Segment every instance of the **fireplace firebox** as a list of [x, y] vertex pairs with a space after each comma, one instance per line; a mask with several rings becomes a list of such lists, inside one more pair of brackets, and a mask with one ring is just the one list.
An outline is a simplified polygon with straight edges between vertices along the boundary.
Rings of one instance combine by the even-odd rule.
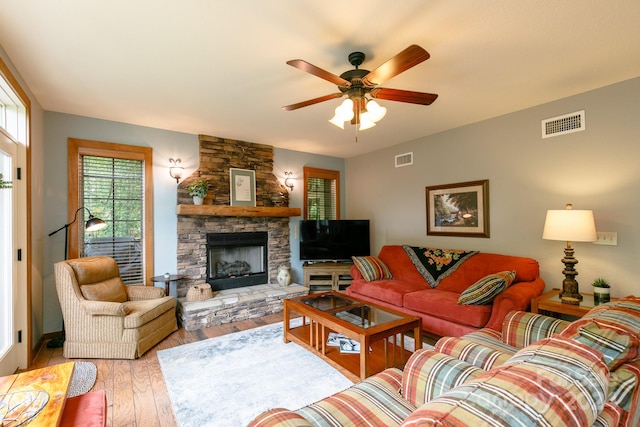
[[207, 281], [211, 286], [213, 290], [231, 289], [268, 283], [268, 232], [238, 232], [234, 233], [207, 233]]

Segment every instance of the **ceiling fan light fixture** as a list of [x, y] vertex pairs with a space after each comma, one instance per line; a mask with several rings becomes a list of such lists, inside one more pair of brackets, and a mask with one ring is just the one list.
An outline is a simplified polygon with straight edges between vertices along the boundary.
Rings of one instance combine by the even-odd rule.
[[367, 109], [368, 117], [375, 123], [382, 119], [386, 115], [387, 109], [384, 107], [380, 106], [377, 102], [373, 100], [369, 100], [366, 105]]
[[344, 121], [348, 121], [352, 119], [354, 115], [353, 108], [353, 101], [347, 97], [336, 110], [336, 114]]
[[365, 130], [370, 128], [376, 125], [374, 121], [372, 121], [369, 113], [367, 112], [363, 112], [365, 113], [361, 113], [359, 118], [360, 118], [359, 122], [360, 122], [359, 130]]
[[329, 120], [329, 122], [342, 129], [344, 129], [344, 120], [342, 120], [339, 116], [337, 112], [336, 113], [333, 118]]

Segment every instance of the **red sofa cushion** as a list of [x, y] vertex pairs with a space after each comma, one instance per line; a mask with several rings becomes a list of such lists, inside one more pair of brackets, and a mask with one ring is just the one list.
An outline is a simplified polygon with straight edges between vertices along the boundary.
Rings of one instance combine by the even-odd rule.
[[404, 295], [408, 293], [425, 289], [423, 285], [403, 281], [395, 279], [383, 280], [379, 280], [370, 282], [366, 282], [363, 278], [359, 280], [354, 280], [349, 287], [349, 294], [355, 293], [361, 295], [402, 307]]
[[440, 290], [438, 285], [438, 288], [412, 292], [405, 295], [404, 300], [404, 307], [413, 310], [429, 314], [431, 316], [478, 328], [483, 327], [488, 321], [491, 316], [492, 310], [492, 305], [461, 305], [457, 304], [459, 295], [458, 293]]

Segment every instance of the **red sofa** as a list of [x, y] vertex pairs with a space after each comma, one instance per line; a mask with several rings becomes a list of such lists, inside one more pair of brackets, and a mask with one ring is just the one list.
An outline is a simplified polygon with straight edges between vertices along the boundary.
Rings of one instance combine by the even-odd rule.
[[[418, 270], [401, 245], [387, 245], [382, 248], [378, 257], [389, 269], [393, 278], [367, 282], [355, 264], [351, 269], [352, 283], [346, 290], [346, 295], [421, 317], [423, 331], [436, 336], [461, 336], [482, 328], [489, 328], [500, 332], [505, 315], [512, 310], [528, 310], [531, 299], [542, 294], [545, 286], [544, 282], [539, 276], [539, 267], [537, 261], [530, 258], [478, 252], [461, 263], [455, 271], [443, 279], [435, 288], [431, 288], [427, 281]], [[516, 271], [516, 276], [511, 285], [497, 296], [491, 305], [459, 305], [458, 300], [461, 293], [480, 279], [490, 274], [512, 270]]]

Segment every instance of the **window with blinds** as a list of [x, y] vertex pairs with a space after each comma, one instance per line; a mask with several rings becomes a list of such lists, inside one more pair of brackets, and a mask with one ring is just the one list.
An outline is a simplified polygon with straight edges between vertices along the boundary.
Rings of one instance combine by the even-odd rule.
[[305, 192], [304, 197], [304, 219], [339, 219], [339, 172], [337, 171], [305, 167], [304, 170]]
[[80, 183], [82, 206], [88, 208], [91, 213], [107, 223], [107, 227], [97, 232], [83, 232], [81, 256], [109, 256], [115, 259], [118, 264], [123, 282], [129, 284], [144, 283], [143, 237], [144, 189], [143, 161], [136, 160], [89, 156], [80, 156], [81, 183]]
[[[69, 138], [69, 213], [84, 207], [79, 213], [77, 223], [70, 227], [69, 257], [110, 256], [116, 260], [123, 282], [127, 284], [148, 284], [153, 271], [152, 194], [152, 152], [150, 148], [75, 139]], [[89, 212], [106, 223], [108, 227], [92, 232], [84, 230], [84, 223], [88, 218]]]

